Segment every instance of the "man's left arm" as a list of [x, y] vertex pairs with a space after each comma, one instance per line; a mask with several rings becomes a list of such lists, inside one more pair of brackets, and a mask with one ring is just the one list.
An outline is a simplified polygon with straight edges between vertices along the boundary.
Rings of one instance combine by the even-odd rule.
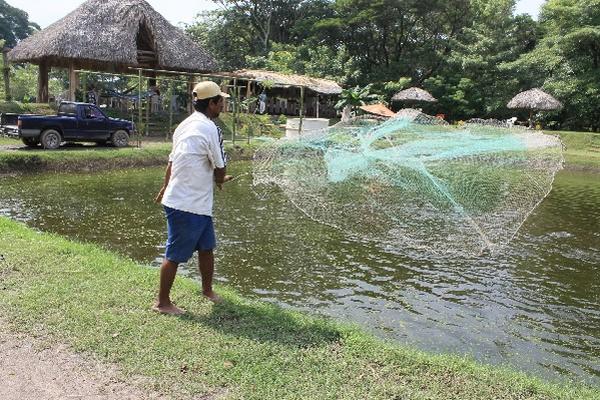
[[172, 163], [173, 162], [169, 161], [168, 164], [165, 174], [164, 183], [162, 187], [159, 192], [155, 198], [155, 202], [157, 203], [161, 203], [162, 201], [163, 196], [166, 189], [170, 180]]

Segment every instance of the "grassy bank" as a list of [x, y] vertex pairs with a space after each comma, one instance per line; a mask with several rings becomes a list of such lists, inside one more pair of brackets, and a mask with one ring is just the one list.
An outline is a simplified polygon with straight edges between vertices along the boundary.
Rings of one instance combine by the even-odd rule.
[[[132, 147], [120, 149], [109, 147], [90, 146], [68, 147], [50, 151], [39, 149], [0, 150], [0, 174], [15, 173], [34, 173], [48, 171], [99, 171], [118, 168], [129, 168], [165, 165], [171, 150], [171, 143], [159, 142], [144, 142], [141, 148]], [[236, 144], [226, 143], [225, 148], [231, 160], [250, 160], [256, 148], [259, 144], [255, 142], [248, 144], [244, 142], [236, 142]], [[21, 142], [14, 139], [5, 139], [6, 144], [17, 144]], [[1, 146], [4, 141], [0, 141]]]
[[[117, 149], [109, 147], [86, 146], [79, 148], [62, 148], [57, 151], [45, 151], [41, 149], [25, 149], [5, 151], [0, 150], [0, 173], [53, 171], [100, 170], [112, 168], [161, 165], [165, 163], [172, 144], [164, 142], [162, 138], [156, 138], [154, 142], [144, 142], [141, 149], [135, 148]], [[600, 170], [600, 134], [581, 132], [550, 132], [552, 134], [559, 135], [566, 148], [565, 153], [566, 169]], [[261, 142], [255, 139], [248, 144], [245, 138], [239, 138], [233, 146], [230, 140], [226, 140], [226, 150], [232, 160], [248, 160], [252, 158], [254, 152]], [[0, 137], [0, 145], [22, 145], [18, 139]]]
[[18, 146], [22, 145], [22, 143], [20, 139], [9, 137], [1, 136], [0, 134], [0, 146], [5, 145], [18, 145]]
[[25, 173], [47, 171], [60, 171], [101, 170], [118, 168], [151, 166], [165, 164], [171, 147], [168, 143], [155, 143], [139, 148], [132, 147], [120, 149], [105, 147], [90, 146], [70, 148], [63, 148], [58, 150], [48, 151], [40, 149], [28, 149], [18, 150], [0, 151], [0, 173]]
[[600, 133], [563, 131], [549, 131], [548, 133], [559, 135], [566, 148], [565, 153], [565, 158], [566, 166], [571, 169], [589, 169], [600, 170]]
[[455, 356], [429, 355], [376, 339], [355, 328], [241, 298], [230, 290], [219, 288], [225, 299], [224, 304], [214, 305], [200, 298], [197, 284], [186, 278], [178, 278], [174, 288], [174, 300], [189, 312], [182, 318], [161, 316], [150, 312], [159, 273], [92, 245], [78, 244], [57, 236], [39, 233], [4, 218], [0, 218], [0, 310], [12, 330], [42, 337], [50, 344], [57, 342], [67, 343], [76, 350], [93, 354], [107, 361], [117, 363], [126, 374], [140, 374], [151, 377], [156, 389], [168, 394], [169, 399], [191, 394], [224, 395], [232, 399], [571, 399], [600, 399], [600, 391], [595, 389], [552, 385], [507, 370], [483, 366]]

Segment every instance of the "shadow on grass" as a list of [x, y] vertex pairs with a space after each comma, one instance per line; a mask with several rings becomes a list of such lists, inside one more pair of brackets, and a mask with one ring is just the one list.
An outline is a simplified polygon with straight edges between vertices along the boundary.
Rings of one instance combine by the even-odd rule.
[[221, 303], [214, 305], [211, 313], [207, 315], [196, 315], [189, 313], [180, 318], [191, 323], [199, 323], [226, 334], [249, 338], [261, 342], [276, 342], [283, 345], [301, 348], [313, 347], [335, 342], [340, 339], [340, 331], [326, 320], [317, 318], [310, 318], [289, 312], [269, 304], [249, 305], [226, 300]]

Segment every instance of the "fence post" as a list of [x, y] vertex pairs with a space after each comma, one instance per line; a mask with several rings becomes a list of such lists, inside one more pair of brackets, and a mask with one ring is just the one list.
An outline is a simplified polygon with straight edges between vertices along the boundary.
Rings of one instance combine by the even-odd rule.
[[7, 101], [11, 101], [12, 97], [10, 91], [10, 64], [8, 60], [7, 53], [9, 50], [8, 48], [4, 48], [2, 51], [3, 65], [3, 72], [5, 95], [5, 100]]
[[300, 86], [300, 101], [299, 116], [300, 116], [298, 132], [300, 136], [302, 134], [302, 130], [304, 113], [304, 86]]

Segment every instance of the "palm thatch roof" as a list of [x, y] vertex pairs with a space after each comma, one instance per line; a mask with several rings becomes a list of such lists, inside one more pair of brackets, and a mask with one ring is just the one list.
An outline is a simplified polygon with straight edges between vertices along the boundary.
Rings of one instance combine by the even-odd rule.
[[173, 26], [144, 0], [88, 0], [65, 17], [19, 43], [9, 54], [9, 59], [14, 62], [30, 62], [38, 64], [45, 62], [50, 65], [66, 67], [73, 64], [79, 68], [113, 71], [125, 70], [129, 67], [144, 67], [193, 72], [204, 72], [214, 70], [216, 63], [212, 56], [198, 45], [180, 29]]
[[229, 73], [221, 73], [224, 75], [244, 79], [248, 79], [260, 81], [269, 81], [275, 86], [283, 87], [296, 86], [303, 86], [315, 92], [328, 95], [341, 93], [342, 89], [336, 82], [329, 80], [301, 75], [287, 74], [264, 70], [256, 70], [244, 69]]
[[416, 87], [412, 87], [401, 91], [397, 93], [392, 97], [392, 101], [413, 101], [434, 102], [438, 101], [431, 94], [424, 90]]
[[549, 94], [538, 88], [534, 88], [517, 94], [507, 105], [508, 108], [515, 109], [525, 109], [543, 111], [560, 109], [563, 107], [562, 103]]

